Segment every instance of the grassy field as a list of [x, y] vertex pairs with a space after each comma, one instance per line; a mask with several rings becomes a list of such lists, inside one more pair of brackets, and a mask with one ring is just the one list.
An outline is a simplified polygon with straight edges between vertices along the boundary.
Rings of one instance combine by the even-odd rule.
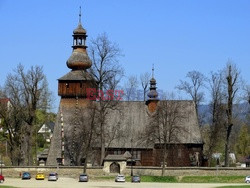
[[162, 182], [171, 183], [177, 183], [178, 181], [178, 179], [174, 176], [141, 176], [141, 181], [144, 182], [160, 182], [164, 183]]
[[185, 183], [244, 183], [245, 176], [186, 176], [182, 178], [181, 177], [180, 182]]
[[[162, 176], [164, 177], [160, 176], [141, 176], [141, 181], [144, 182], [159, 182], [174, 183], [178, 182], [177, 178], [173, 176]], [[90, 179], [101, 180], [114, 181], [115, 179], [115, 177], [113, 176], [104, 176], [102, 177], [98, 177], [92, 178]], [[131, 176], [126, 176], [126, 181], [129, 182], [131, 181]]]
[[11, 186], [10, 186], [0, 185], [0, 188], [16, 188]]
[[[186, 176], [182, 177], [172, 176], [141, 176], [141, 181], [144, 182], [157, 182], [176, 183], [244, 183], [245, 176]], [[106, 176], [102, 177], [96, 177], [93, 179], [100, 180], [114, 181], [115, 177], [113, 176]], [[127, 182], [131, 181], [131, 177], [130, 176], [126, 176], [126, 180]]]
[[248, 187], [249, 188], [249, 185], [241, 185], [237, 186], [221, 186], [216, 188], [243, 188]]

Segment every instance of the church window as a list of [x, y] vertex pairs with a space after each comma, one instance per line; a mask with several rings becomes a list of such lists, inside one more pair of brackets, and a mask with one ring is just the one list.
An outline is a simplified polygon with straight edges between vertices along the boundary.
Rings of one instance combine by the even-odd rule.
[[114, 153], [114, 155], [121, 155], [121, 150], [115, 150]]
[[137, 159], [141, 160], [141, 151], [133, 151], [132, 154], [133, 159]]
[[77, 43], [78, 45], [82, 45], [82, 41], [79, 37], [77, 41], [79, 41]]

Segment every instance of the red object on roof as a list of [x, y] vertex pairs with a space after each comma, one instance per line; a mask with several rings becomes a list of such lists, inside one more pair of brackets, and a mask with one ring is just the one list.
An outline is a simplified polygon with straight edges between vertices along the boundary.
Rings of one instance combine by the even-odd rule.
[[11, 100], [8, 98], [0, 98], [0, 103], [2, 104], [6, 103], [5, 104], [9, 102]]
[[7, 107], [8, 108], [10, 104], [10, 99], [8, 98], [0, 98], [0, 105], [3, 109], [3, 107], [6, 108]]

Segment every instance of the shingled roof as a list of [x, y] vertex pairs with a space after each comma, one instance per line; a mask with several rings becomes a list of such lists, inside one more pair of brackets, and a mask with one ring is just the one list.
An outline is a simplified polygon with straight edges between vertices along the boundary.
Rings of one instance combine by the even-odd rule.
[[62, 157], [61, 142], [61, 122], [60, 109], [58, 113], [57, 112], [56, 122], [54, 128], [54, 133], [51, 140], [51, 144], [49, 149], [47, 161], [46, 165], [56, 165], [57, 163], [57, 158], [61, 158]]
[[107, 161], [126, 161], [127, 159], [123, 156], [125, 155], [107, 155], [104, 160]]
[[67, 81], [77, 81], [88, 80], [92, 81], [94, 80], [92, 76], [85, 70], [73, 70], [71, 71], [62, 77], [57, 80], [62, 81], [64, 80]]
[[[157, 142], [149, 142], [143, 138], [143, 134], [147, 127], [150, 122], [150, 113], [148, 110], [148, 106], [142, 101], [132, 102], [122, 101], [117, 103], [117, 106], [111, 110], [109, 110], [108, 115], [105, 122], [106, 126], [109, 130], [116, 129], [119, 135], [116, 139], [112, 140], [106, 147], [113, 148], [137, 148], [146, 149], [153, 148]], [[198, 120], [195, 111], [195, 106], [193, 101], [181, 100], [171, 102], [175, 103], [179, 103], [183, 105], [181, 111], [186, 114], [185, 119], [178, 123], [183, 127], [183, 131], [180, 131], [177, 136], [179, 140], [175, 143], [182, 144], [203, 144], [200, 131], [198, 124]], [[72, 117], [74, 117], [75, 109], [76, 99], [70, 98], [72, 99], [61, 99], [59, 111], [62, 113], [64, 130], [65, 132], [65, 137], [72, 135], [74, 127], [72, 124]], [[51, 164], [51, 154], [54, 158], [54, 163], [56, 158], [61, 158], [61, 129], [60, 112], [57, 116], [57, 121], [55, 126], [48, 158], [47, 164]], [[79, 106], [84, 105], [84, 100], [86, 105], [86, 100], [83, 99], [79, 100]], [[97, 143], [92, 146], [95, 147], [100, 147], [100, 144]], [[159, 104], [165, 102], [163, 101], [159, 101]], [[65, 146], [65, 155], [67, 152]], [[96, 102], [97, 106], [100, 103]]]
[[[143, 101], [130, 102], [122, 102], [118, 103], [120, 111], [112, 110], [109, 114], [106, 124], [111, 125], [116, 125], [119, 121], [120, 131], [124, 134], [120, 138], [115, 140], [111, 143], [109, 147], [118, 148], [151, 148], [153, 147], [152, 143], [148, 143], [145, 139], [142, 139], [145, 130], [147, 126], [150, 122], [150, 113], [148, 110], [148, 108]], [[177, 134], [178, 139], [176, 139], [176, 143], [195, 144], [202, 143], [202, 139], [200, 131], [198, 124], [198, 120], [195, 111], [195, 107], [193, 101], [183, 100], [177, 100], [171, 102], [177, 103], [181, 103], [182, 107], [181, 111], [186, 114], [185, 118], [182, 121], [178, 122], [179, 126], [184, 128]], [[164, 103], [164, 101], [160, 101], [159, 103]]]

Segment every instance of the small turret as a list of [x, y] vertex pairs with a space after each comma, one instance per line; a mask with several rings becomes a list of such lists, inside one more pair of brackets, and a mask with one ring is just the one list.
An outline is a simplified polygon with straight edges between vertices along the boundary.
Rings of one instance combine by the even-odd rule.
[[152, 72], [152, 77], [150, 81], [150, 90], [148, 94], [147, 93], [148, 99], [146, 102], [146, 105], [148, 105], [148, 108], [150, 112], [154, 112], [156, 109], [158, 101], [159, 101], [158, 96], [158, 92], [156, 90], [157, 86], [156, 88], [156, 81], [154, 77], [154, 67], [153, 65]]

